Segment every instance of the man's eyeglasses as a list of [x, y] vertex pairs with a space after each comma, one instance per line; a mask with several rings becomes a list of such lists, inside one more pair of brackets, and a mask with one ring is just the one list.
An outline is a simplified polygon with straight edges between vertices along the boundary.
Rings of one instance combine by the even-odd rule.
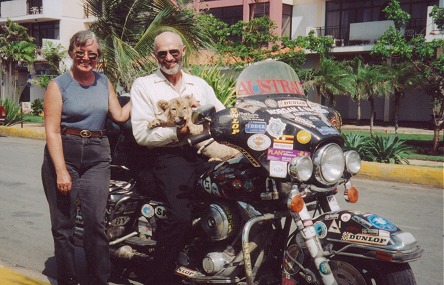
[[163, 51], [158, 51], [157, 53], [157, 57], [161, 59], [165, 59], [168, 53], [175, 58], [177, 58], [180, 54], [180, 50], [178, 49], [171, 49], [173, 50]]
[[[87, 56], [89, 60], [93, 60], [97, 59], [98, 55], [98, 54], [93, 52], [89, 52], [88, 54], [87, 52]], [[75, 52], [75, 56], [78, 58], [83, 58], [85, 56], [86, 52], [82, 50], [79, 50]]]

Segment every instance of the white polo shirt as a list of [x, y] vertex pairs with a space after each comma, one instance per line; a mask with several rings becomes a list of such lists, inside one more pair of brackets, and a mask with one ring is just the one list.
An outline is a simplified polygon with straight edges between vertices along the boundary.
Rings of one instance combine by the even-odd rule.
[[160, 113], [157, 107], [157, 102], [162, 99], [167, 100], [182, 96], [193, 95], [201, 105], [210, 104], [214, 105], [217, 111], [224, 109], [224, 105], [218, 100], [211, 86], [201, 78], [186, 73], [182, 71], [182, 85], [179, 93], [175, 90], [171, 84], [161, 72], [158, 68], [155, 73], [147, 76], [137, 78], [134, 82], [131, 89], [131, 102], [132, 106], [131, 113], [131, 119], [133, 134], [138, 144], [152, 148], [176, 145], [178, 138], [176, 132], [176, 127], [159, 127], [152, 129], [147, 128], [148, 122], [156, 119], [156, 114]]

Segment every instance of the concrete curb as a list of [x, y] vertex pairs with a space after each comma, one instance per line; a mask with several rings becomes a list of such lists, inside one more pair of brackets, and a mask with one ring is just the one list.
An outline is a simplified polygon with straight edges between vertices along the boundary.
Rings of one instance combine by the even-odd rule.
[[[436, 168], [424, 166], [387, 164], [371, 162], [362, 162], [361, 172], [359, 172], [357, 177], [376, 179], [406, 183], [410, 183], [424, 185], [428, 185], [436, 187], [444, 188], [444, 168]], [[0, 135], [7, 136], [12, 136], [44, 140], [46, 139], [45, 133], [43, 127], [35, 127], [21, 128], [16, 126], [10, 127], [0, 126]]]
[[24, 137], [22, 138], [38, 139], [43, 140], [47, 139], [45, 134], [44, 129], [39, 129], [41, 128], [35, 129], [28, 128], [12, 127], [0, 126], [0, 135], [7, 136]]
[[444, 168], [437, 168], [417, 166], [410, 165], [388, 164], [372, 162], [368, 162], [362, 161], [361, 170], [358, 174], [357, 177], [364, 177], [389, 181], [427, 185], [444, 188]]

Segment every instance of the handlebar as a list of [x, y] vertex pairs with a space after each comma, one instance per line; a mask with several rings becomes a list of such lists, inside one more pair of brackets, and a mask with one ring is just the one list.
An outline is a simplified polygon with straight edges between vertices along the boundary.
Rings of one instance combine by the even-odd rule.
[[211, 138], [211, 134], [210, 134], [209, 130], [206, 130], [200, 134], [194, 136], [187, 139], [189, 145], [192, 146], [193, 146], [201, 142], [202, 142]]

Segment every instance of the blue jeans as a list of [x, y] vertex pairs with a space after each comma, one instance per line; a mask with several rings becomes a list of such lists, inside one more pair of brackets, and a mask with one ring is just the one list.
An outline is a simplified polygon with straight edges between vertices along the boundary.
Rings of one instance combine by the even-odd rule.
[[111, 158], [108, 137], [96, 138], [84, 138], [67, 134], [62, 136], [63, 151], [66, 165], [72, 179], [72, 191], [67, 195], [61, 194], [57, 188], [55, 169], [46, 145], [42, 170], [42, 180], [45, 193], [49, 206], [57, 267], [57, 279], [62, 284], [76, 284], [75, 247], [74, 241], [76, 206], [76, 201], [79, 197], [84, 223], [83, 240], [88, 272], [88, 284], [93, 285], [107, 284], [111, 267], [109, 251], [109, 243], [105, 231], [105, 214], [109, 188], [110, 172], [110, 164]]

